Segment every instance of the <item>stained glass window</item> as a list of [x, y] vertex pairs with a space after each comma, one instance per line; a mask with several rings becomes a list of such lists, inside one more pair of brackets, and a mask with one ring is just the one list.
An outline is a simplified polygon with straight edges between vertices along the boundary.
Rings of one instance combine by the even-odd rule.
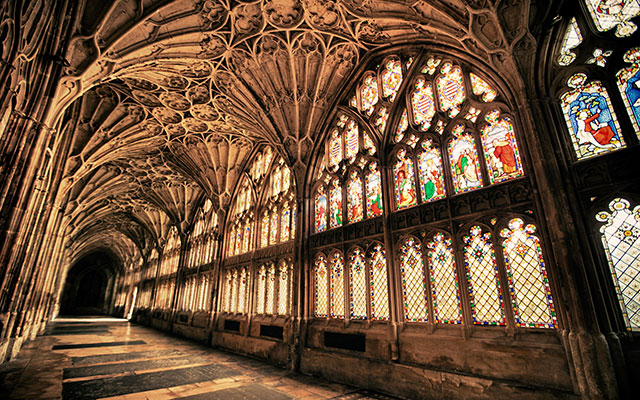
[[384, 98], [389, 98], [390, 103], [394, 101], [398, 90], [402, 82], [402, 69], [401, 65], [400, 60], [396, 59], [388, 60], [381, 75], [382, 83], [382, 92]]
[[353, 160], [357, 154], [359, 150], [359, 137], [358, 126], [354, 120], [350, 120], [347, 126], [345, 133], [345, 159]]
[[501, 230], [501, 236], [506, 238], [503, 244], [503, 251], [505, 263], [513, 304], [513, 308], [516, 326], [535, 327], [546, 327], [553, 328], [557, 326], [554, 307], [540, 244], [538, 238], [534, 236], [535, 226], [530, 224], [525, 227], [522, 219], [514, 218], [509, 223], [509, 228]]
[[441, 233], [437, 233], [433, 237], [427, 244], [428, 252], [428, 257], [431, 275], [431, 286], [434, 314], [434, 322], [443, 323], [459, 324], [462, 320], [462, 312], [460, 300], [460, 293], [451, 239], [446, 237]]
[[281, 169], [279, 168], [273, 172], [272, 185], [272, 196], [278, 195], [281, 191], [281, 178], [282, 180], [281, 173]]
[[314, 268], [315, 266], [314, 277], [314, 317], [327, 317], [328, 305], [327, 301], [328, 297], [328, 280], [327, 261], [325, 256], [321, 255], [316, 258]]
[[432, 140], [428, 139], [421, 143], [423, 151], [418, 154], [418, 166], [421, 197], [423, 202], [434, 201], [445, 197], [445, 191], [444, 180], [442, 172], [442, 167], [439, 149], [433, 145]]
[[566, 66], [570, 64], [574, 61], [576, 57], [575, 53], [571, 51], [582, 43], [583, 39], [581, 32], [577, 23], [576, 18], [572, 18], [568, 26], [562, 42], [561, 50], [557, 60], [558, 64], [562, 66]]
[[291, 185], [291, 176], [290, 171], [288, 167], [284, 166], [282, 170], [282, 192], [286, 192], [290, 189]]
[[431, 125], [432, 120], [436, 112], [434, 99], [432, 85], [423, 78], [419, 78], [416, 82], [415, 86], [415, 90], [411, 96], [411, 100], [414, 122], [423, 130], [427, 130]]
[[344, 258], [341, 253], [336, 252], [332, 255], [331, 262], [330, 296], [330, 309], [332, 318], [344, 318], [345, 301], [344, 280]]
[[349, 259], [349, 283], [350, 305], [350, 318], [355, 319], [367, 319], [367, 294], [366, 271], [364, 252], [358, 248], [351, 253]]
[[235, 249], [235, 253], [233, 254], [237, 255], [241, 253], [242, 239], [242, 229], [239, 225], [236, 229], [236, 236]]
[[265, 310], [265, 304], [266, 282], [266, 270], [263, 264], [259, 269], [257, 280], [257, 288], [256, 309], [256, 313], [260, 314], [264, 314]]
[[613, 51], [609, 50], [605, 51], [599, 48], [595, 48], [593, 52], [593, 56], [586, 61], [587, 64], [594, 64], [601, 67], [605, 67], [607, 60], [607, 58], [613, 54]]
[[263, 173], [267, 173], [269, 167], [273, 158], [273, 152], [271, 148], [267, 147], [264, 153], [263, 163]]
[[383, 211], [381, 177], [380, 172], [377, 167], [377, 163], [371, 162], [368, 167], [369, 171], [366, 176], [367, 216], [372, 217], [382, 215]]
[[373, 111], [375, 106], [378, 102], [378, 85], [377, 80], [374, 73], [370, 73], [364, 78], [363, 83], [360, 90], [362, 109], [367, 115], [371, 115]]
[[235, 253], [235, 246], [236, 236], [233, 230], [231, 230], [230, 238], [228, 248], [228, 252], [229, 256], [233, 256]]
[[242, 250], [244, 254], [250, 250], [251, 227], [251, 226], [250, 222], [247, 222], [244, 229], [243, 243]]
[[407, 111], [408, 110], [404, 109], [394, 137], [395, 142], [400, 142], [404, 136], [405, 133], [408, 128], [408, 120]]
[[400, 260], [402, 277], [403, 305], [406, 320], [414, 322], [422, 322], [427, 321], [428, 316], [427, 295], [427, 285], [421, 248], [420, 242], [413, 238], [408, 238], [402, 244], [400, 251]]
[[315, 222], [315, 232], [321, 232], [327, 229], [327, 198], [325, 192], [324, 186], [320, 186], [316, 194], [315, 201], [315, 214], [314, 218]]
[[279, 225], [278, 224], [278, 213], [274, 210], [271, 215], [270, 240], [270, 244], [274, 244], [277, 243], [277, 237]]
[[290, 238], [294, 240], [296, 233], [296, 220], [297, 210], [297, 206], [294, 201], [294, 203], [292, 208], [291, 221]]
[[335, 167], [341, 162], [343, 158], [342, 151], [342, 138], [339, 131], [336, 128], [331, 134], [329, 146], [329, 166]]
[[617, 79], [618, 87], [621, 93], [623, 100], [632, 123], [639, 138], [640, 138], [640, 46], [627, 51], [623, 57], [625, 62], [632, 64], [630, 67], [620, 70], [617, 74]]
[[369, 257], [370, 268], [371, 312], [371, 320], [389, 320], [389, 309], [387, 275], [387, 269], [385, 251], [381, 244], [376, 244], [371, 251]]
[[247, 311], [248, 299], [247, 292], [249, 285], [249, 280], [248, 273], [246, 268], [242, 268], [240, 275], [240, 281], [238, 293], [238, 306], [237, 313], [246, 313]]
[[289, 283], [289, 270], [288, 266], [286, 262], [281, 262], [279, 269], [278, 302], [277, 313], [280, 315], [288, 315]]
[[640, 275], [638, 271], [640, 271], [640, 204], [631, 210], [629, 200], [617, 198], [609, 203], [609, 211], [601, 211], [596, 215], [596, 219], [604, 224], [600, 229], [600, 233], [621, 309], [628, 330], [640, 330]]
[[269, 217], [267, 212], [265, 211], [262, 218], [261, 227], [261, 237], [260, 244], [261, 242], [261, 247], [266, 247], [268, 244], [269, 221]]
[[456, 193], [461, 193], [481, 187], [482, 183], [479, 164], [475, 145], [475, 141], [472, 135], [464, 132], [464, 126], [459, 125], [452, 130], [454, 138], [449, 142], [448, 149], [450, 163], [453, 177], [454, 189]]
[[497, 92], [484, 80], [475, 74], [473, 73], [469, 73], [469, 77], [471, 82], [472, 90], [473, 94], [481, 97], [482, 101], [487, 102], [492, 102], [497, 96]]
[[276, 273], [274, 265], [270, 265], [267, 270], [266, 289], [265, 313], [270, 315], [274, 313], [275, 291], [276, 277]]
[[625, 146], [624, 141], [620, 135], [620, 128], [607, 91], [597, 80], [586, 84], [587, 77], [585, 74], [579, 73], [570, 77], [567, 83], [571, 90], [561, 96], [561, 103], [566, 122], [570, 132], [572, 143], [578, 159], [583, 159], [614, 150]]
[[224, 312], [231, 312], [232, 308], [232, 291], [233, 279], [231, 271], [227, 269], [225, 276], [225, 295], [222, 307]]
[[409, 207], [417, 204], [415, 190], [413, 164], [411, 158], [406, 157], [406, 150], [402, 149], [397, 153], [397, 159], [398, 159], [394, 165], [394, 175], [396, 198], [396, 204], [398, 209]]
[[383, 134], [386, 128], [386, 124], [389, 116], [389, 113], [386, 107], [382, 106], [379, 110], [376, 118], [374, 121], [374, 125], [378, 131], [382, 134]]
[[347, 186], [347, 217], [349, 223], [357, 222], [363, 220], [363, 206], [362, 197], [363, 191], [361, 178], [355, 170], [351, 174]]
[[369, 134], [365, 132], [363, 136], [364, 140], [364, 147], [368, 154], [372, 156], [376, 154], [376, 149], [374, 144]]
[[626, 37], [631, 35], [637, 30], [637, 26], [629, 20], [640, 14], [640, 1], [636, 0], [586, 0], [587, 7], [596, 26], [599, 31], [604, 32], [616, 27], [615, 35], [618, 37]]
[[470, 230], [470, 235], [462, 237], [466, 245], [464, 251], [465, 263], [470, 294], [473, 320], [475, 324], [492, 325], [505, 325], [505, 318], [503, 308], [503, 301], [493, 247], [490, 240], [491, 233], [482, 233], [482, 229], [478, 226], [473, 226]]
[[447, 62], [442, 67], [440, 71], [441, 75], [436, 79], [436, 86], [438, 94], [440, 109], [448, 113], [449, 117], [454, 118], [460, 111], [460, 107], [466, 98], [465, 95], [462, 72], [461, 68], [452, 64]]
[[342, 225], [342, 191], [341, 186], [337, 180], [334, 180], [331, 187], [330, 196], [330, 227], [334, 228]]
[[495, 183], [522, 176], [523, 172], [521, 159], [515, 137], [513, 126], [509, 118], [505, 117], [501, 118], [498, 109], [487, 114], [486, 118], [487, 124], [481, 130], [481, 134], [487, 169], [491, 183]]
[[285, 204], [282, 211], [281, 228], [281, 241], [284, 242], [290, 240], [290, 227], [291, 215], [289, 205]]

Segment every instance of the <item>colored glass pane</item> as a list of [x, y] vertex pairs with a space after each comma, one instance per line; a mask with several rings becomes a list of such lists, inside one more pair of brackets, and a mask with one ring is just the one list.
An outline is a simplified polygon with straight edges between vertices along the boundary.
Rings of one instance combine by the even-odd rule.
[[236, 240], [235, 245], [234, 254], [237, 255], [241, 253], [242, 239], [242, 228], [240, 227], [236, 227]]
[[404, 136], [405, 133], [408, 127], [408, 120], [407, 111], [408, 110], [404, 109], [399, 123], [398, 124], [394, 138], [395, 142], [400, 142]]
[[600, 229], [600, 233], [621, 309], [628, 329], [633, 330], [640, 330], [640, 204], [631, 210], [629, 200], [621, 198], [615, 198], [609, 205], [609, 211], [601, 211], [596, 215], [596, 219], [604, 224]]
[[266, 247], [268, 244], [269, 221], [269, 215], [265, 212], [262, 219], [261, 226], [261, 240], [260, 238], [261, 247]]
[[278, 300], [277, 313], [280, 315], [287, 315], [288, 313], [289, 284], [289, 269], [286, 263], [282, 263], [279, 269], [278, 296]]
[[440, 153], [439, 149], [433, 145], [432, 140], [424, 140], [422, 144], [423, 151], [418, 154], [418, 174], [420, 182], [420, 189], [423, 202], [433, 201], [439, 199], [444, 198], [446, 194], [445, 191]]
[[390, 102], [393, 102], [400, 86], [402, 81], [402, 68], [399, 59], [395, 59], [387, 62], [381, 75], [382, 83], [382, 87], [383, 97], [388, 98]]
[[254, 173], [254, 178], [258, 178], [262, 176], [263, 172], [263, 163], [262, 161], [263, 157], [261, 153], [259, 153], [256, 157], [253, 167]]
[[482, 101], [486, 102], [490, 102], [494, 100], [497, 96], [496, 91], [484, 80], [475, 74], [471, 72], [469, 75], [471, 83], [472, 89], [473, 94], [481, 97]]
[[275, 210], [271, 215], [270, 226], [270, 244], [274, 244], [277, 243], [277, 237], [279, 225], [278, 226], [279, 218], [278, 214]]
[[294, 202], [292, 210], [291, 219], [291, 228], [290, 233], [291, 239], [294, 239], [296, 234], [296, 222], [297, 208], [295, 202]]
[[350, 302], [350, 317], [354, 319], [367, 319], [367, 297], [366, 270], [364, 252], [360, 249], [356, 249], [351, 254], [349, 260], [349, 280]]
[[458, 133], [449, 143], [448, 150], [455, 192], [460, 193], [475, 189], [482, 186], [482, 182], [480, 172], [480, 168], [475, 145], [475, 141], [472, 135], [468, 133]]
[[245, 307], [247, 283], [246, 271], [245, 267], [240, 270], [239, 277], [238, 293], [237, 295], [238, 299], [237, 302], [237, 306], [236, 313], [245, 313]]
[[340, 185], [336, 179], [332, 185], [330, 192], [330, 228], [334, 228], [342, 225], [342, 220], [343, 216], [342, 211], [342, 189]]
[[376, 151], [375, 145], [374, 144], [369, 134], [365, 132], [363, 136], [364, 138], [364, 147], [368, 154], [371, 155], [375, 155]]
[[640, 0], [586, 0], [587, 7], [596, 26], [599, 31], [604, 32], [616, 27], [615, 35], [618, 37], [626, 37], [631, 35], [637, 30], [637, 26], [630, 20], [640, 14]]
[[226, 274], [225, 275], [225, 295], [223, 305], [223, 311], [226, 312], [231, 312], [231, 308], [232, 288], [233, 280], [232, 275], [230, 270], [227, 270]]
[[249, 251], [250, 249], [251, 227], [249, 222], [247, 222], [244, 229], [243, 241], [242, 252], [245, 253]]
[[359, 137], [358, 126], [354, 120], [350, 120], [347, 126], [345, 134], [345, 158], [350, 159], [354, 159], [358, 152], [359, 148]]
[[430, 57], [427, 61], [422, 70], [420, 71], [424, 74], [426, 74], [433, 75], [440, 64], [442, 60], [432, 57]]
[[490, 233], [482, 233], [481, 227], [475, 226], [470, 229], [470, 235], [464, 236], [463, 240], [466, 244], [464, 251], [465, 263], [471, 303], [473, 320], [475, 324], [492, 325], [505, 325], [505, 319], [503, 309], [503, 301], [493, 247], [490, 241]]
[[416, 82], [414, 91], [411, 96], [411, 103], [414, 121], [416, 125], [418, 125], [420, 129], [425, 130], [429, 129], [433, 118], [436, 112], [434, 99], [432, 85], [423, 78], [419, 78]]
[[421, 248], [420, 244], [413, 238], [408, 238], [403, 243], [400, 250], [400, 258], [402, 278], [403, 302], [403, 307], [406, 321], [421, 322], [427, 321], [428, 316], [427, 295], [427, 286]]
[[232, 273], [232, 279], [231, 292], [230, 299], [231, 297], [230, 306], [230, 312], [234, 313], [238, 312], [238, 295], [239, 277], [239, 273], [237, 269], [234, 269]]
[[568, 85], [573, 89], [561, 96], [561, 104], [565, 118], [571, 137], [572, 143], [578, 159], [583, 159], [624, 147], [624, 141], [620, 135], [620, 128], [608, 94], [599, 82], [595, 81], [585, 84], [587, 76], [579, 72], [568, 79]]
[[482, 128], [481, 135], [487, 169], [491, 184], [522, 176], [523, 172], [522, 163], [515, 137], [513, 126], [509, 118], [499, 118], [499, 111], [495, 110], [486, 115], [487, 125]]
[[445, 238], [442, 233], [437, 233], [432, 240], [427, 243], [429, 264], [431, 273], [431, 286], [434, 314], [434, 322], [441, 323], [448, 323], [457, 324], [461, 323], [462, 317], [462, 311], [460, 303], [460, 295], [452, 245], [450, 238]]
[[315, 259], [314, 280], [314, 317], [326, 317], [328, 309], [327, 310], [328, 286], [328, 279], [327, 262], [325, 257], [321, 255]]
[[273, 158], [273, 152], [272, 150], [269, 146], [265, 151], [263, 161], [263, 173], [267, 174], [270, 165]]
[[342, 152], [342, 139], [340, 134], [338, 130], [334, 130], [331, 135], [330, 139], [329, 148], [329, 166], [333, 167], [337, 166], [341, 162], [343, 157]]
[[315, 232], [321, 232], [327, 229], [327, 198], [325, 192], [324, 187], [321, 186], [316, 194], [315, 199], [315, 214], [314, 218], [315, 222]]
[[257, 288], [256, 309], [256, 313], [260, 314], [264, 314], [265, 310], [265, 304], [266, 282], [266, 270], [264, 266], [261, 266], [258, 273], [257, 280]]
[[398, 209], [409, 207], [417, 204], [415, 189], [413, 165], [411, 158], [406, 157], [406, 151], [403, 149], [398, 152], [398, 159], [394, 165], [394, 177], [396, 197], [396, 203]]
[[335, 252], [332, 257], [331, 262], [330, 294], [330, 312], [332, 318], [344, 318], [345, 299], [344, 282], [344, 259], [341, 253]]
[[378, 83], [374, 73], [369, 73], [364, 79], [360, 91], [362, 107], [362, 111], [366, 113], [367, 115], [371, 115], [379, 99], [378, 94]]
[[282, 242], [287, 241], [290, 239], [290, 218], [291, 218], [289, 206], [290, 205], [286, 204], [283, 209], [282, 213], [281, 224], [281, 240]]
[[613, 52], [611, 50], [605, 51], [599, 48], [595, 48], [593, 52], [593, 56], [586, 61], [587, 64], [596, 64], [597, 66], [604, 67], [606, 64], [607, 58], [612, 55]]
[[436, 81], [436, 85], [439, 101], [440, 109], [448, 113], [449, 117], [455, 117], [460, 111], [460, 105], [465, 101], [465, 92], [463, 82], [462, 70], [459, 66], [454, 66], [450, 63], [445, 63], [440, 70], [441, 74]]
[[230, 235], [228, 248], [228, 252], [229, 256], [233, 256], [235, 247], [236, 236], [233, 230], [232, 230]]
[[362, 184], [361, 177], [354, 171], [353, 171], [347, 184], [347, 218], [350, 223], [361, 221], [363, 219]]
[[381, 175], [377, 168], [377, 164], [375, 162], [370, 164], [368, 168], [369, 170], [366, 176], [366, 187], [367, 209], [367, 216], [368, 218], [382, 215], [383, 211], [381, 181]]
[[276, 196], [277, 195], [281, 192], [282, 182], [281, 169], [279, 168], [273, 173], [272, 190], [272, 196]]
[[568, 26], [562, 42], [562, 46], [557, 60], [558, 64], [562, 66], [566, 66], [572, 63], [576, 59], [576, 54], [570, 50], [575, 48], [582, 43], [583, 38], [575, 17], [571, 19], [571, 20]]
[[378, 131], [378, 132], [383, 133], [384, 133], [389, 115], [387, 108], [383, 106], [384, 107], [380, 107], [379, 112], [378, 110], [377, 116], [374, 122], [374, 125]]
[[617, 83], [627, 110], [634, 128], [640, 139], [640, 48], [633, 48], [624, 54], [624, 61], [633, 64], [629, 67], [621, 70], [617, 73]]
[[286, 193], [289, 189], [291, 184], [291, 180], [290, 171], [288, 167], [284, 166], [282, 172], [282, 191]]
[[275, 271], [275, 267], [272, 265], [270, 265], [267, 270], [266, 275], [266, 292], [265, 309], [265, 313], [270, 315], [274, 313], [275, 291], [276, 276]]
[[524, 226], [524, 222], [518, 218], [509, 221], [509, 228], [501, 230], [501, 236], [506, 238], [503, 244], [504, 259], [511, 292], [516, 326], [535, 327], [547, 327], [552, 328], [557, 326], [556, 318], [541, 248], [538, 238], [534, 236], [535, 226], [531, 225]]
[[371, 320], [389, 320], [389, 309], [387, 275], [387, 269], [385, 251], [381, 244], [378, 244], [373, 247], [369, 257], [370, 263], [370, 282], [371, 295], [370, 299], [371, 303]]

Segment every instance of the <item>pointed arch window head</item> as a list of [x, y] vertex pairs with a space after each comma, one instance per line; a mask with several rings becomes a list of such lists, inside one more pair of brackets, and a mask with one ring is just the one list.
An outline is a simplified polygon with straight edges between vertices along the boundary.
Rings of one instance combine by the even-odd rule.
[[557, 59], [557, 63], [562, 66], [566, 66], [571, 64], [576, 58], [576, 54], [572, 50], [579, 46], [583, 40], [582, 34], [578, 25], [575, 17], [570, 21], [562, 41], [562, 46], [560, 52], [560, 54]]
[[625, 62], [631, 64], [629, 68], [624, 68], [616, 74], [617, 80], [617, 84], [633, 126], [640, 139], [640, 47], [635, 47], [626, 52], [623, 58]]
[[587, 82], [587, 76], [581, 72], [571, 76], [567, 82], [570, 90], [561, 96], [561, 104], [575, 153], [578, 159], [585, 159], [625, 147], [625, 143], [620, 133], [620, 127], [608, 93], [599, 81]]
[[630, 202], [623, 198], [615, 198], [609, 205], [609, 210], [603, 210], [596, 215], [596, 220], [605, 224], [600, 229], [601, 237], [613, 282], [627, 329], [635, 331], [640, 330], [640, 274], [637, 273], [640, 269], [640, 204], [632, 208]]
[[640, 1], [636, 0], [585, 0], [589, 12], [598, 30], [602, 32], [605, 32], [615, 28], [615, 36], [620, 37], [627, 37], [633, 34], [637, 29], [637, 25], [630, 20], [640, 14]]
[[493, 101], [497, 96], [497, 92], [484, 80], [477, 75], [472, 72], [469, 75], [471, 85], [473, 94], [480, 97], [482, 101], [488, 103]]

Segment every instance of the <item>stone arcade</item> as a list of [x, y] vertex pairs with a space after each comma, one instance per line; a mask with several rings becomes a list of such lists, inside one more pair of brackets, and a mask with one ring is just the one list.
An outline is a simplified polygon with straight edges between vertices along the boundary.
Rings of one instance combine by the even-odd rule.
[[11, 362], [59, 315], [100, 314], [123, 318], [223, 350], [253, 356], [287, 370], [404, 398], [634, 398], [640, 371], [640, 88], [640, 0], [617, 0], [335, 0], [5, 0], [0, 2], [0, 342], [0, 362]]

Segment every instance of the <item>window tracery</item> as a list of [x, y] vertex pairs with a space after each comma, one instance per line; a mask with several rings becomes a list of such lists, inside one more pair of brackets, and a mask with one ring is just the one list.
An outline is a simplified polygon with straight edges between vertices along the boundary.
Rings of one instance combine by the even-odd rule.
[[250, 273], [248, 267], [242, 266], [243, 267], [228, 268], [224, 274], [224, 280], [222, 310], [223, 312], [235, 314], [248, 314], [250, 280]]

